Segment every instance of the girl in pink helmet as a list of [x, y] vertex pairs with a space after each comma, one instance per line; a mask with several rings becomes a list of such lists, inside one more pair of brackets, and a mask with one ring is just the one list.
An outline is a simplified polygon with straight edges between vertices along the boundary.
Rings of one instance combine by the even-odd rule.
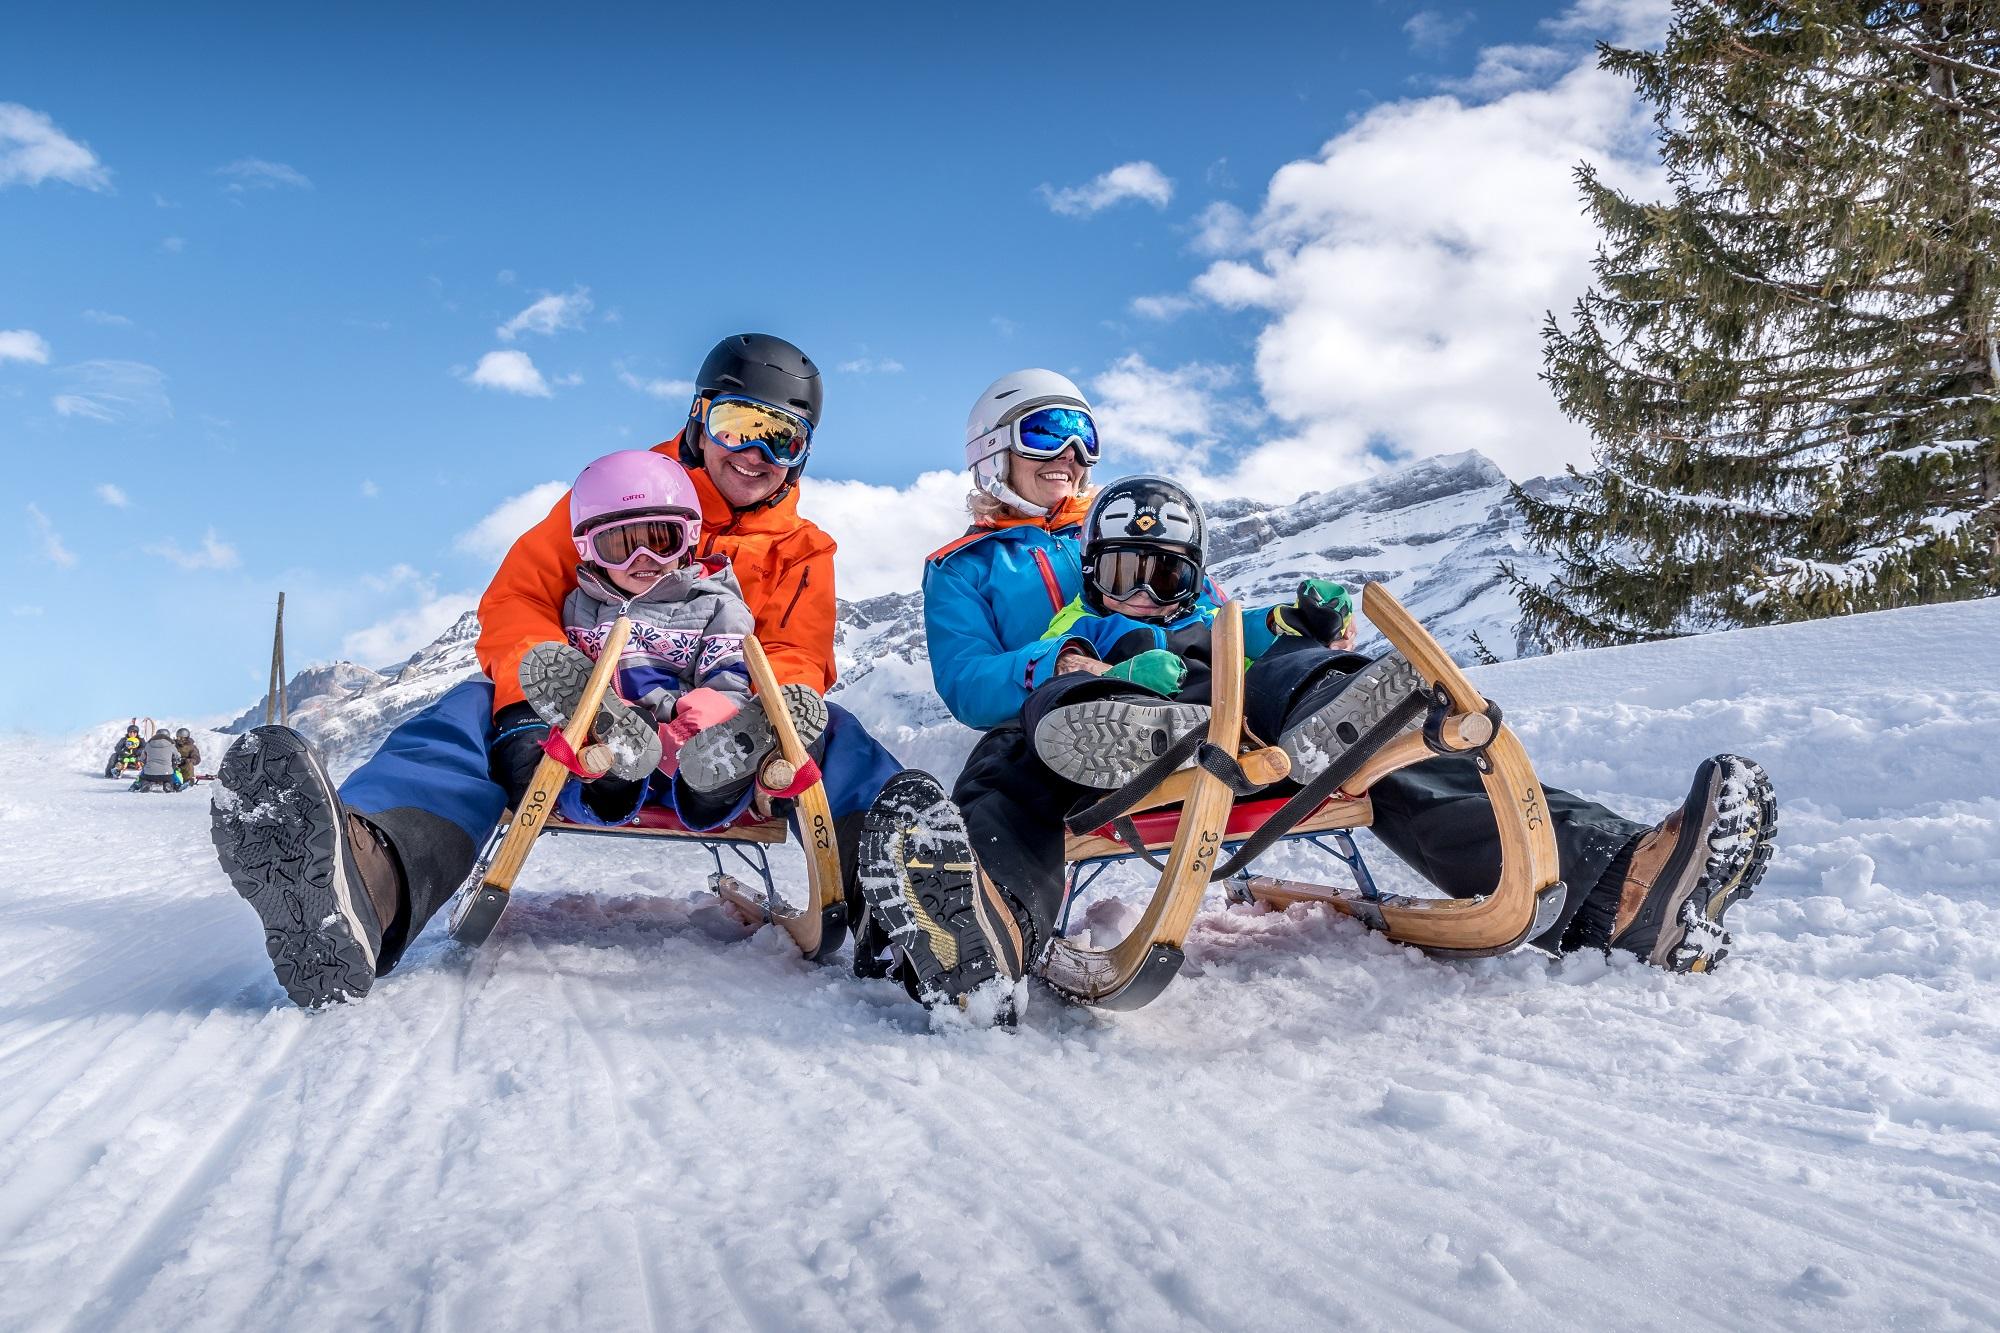
[[[569, 785], [558, 800], [558, 813], [576, 823], [629, 823], [647, 801], [671, 807], [685, 827], [698, 830], [719, 827], [740, 815], [749, 802], [753, 778], [776, 744], [761, 707], [752, 706], [741, 642], [756, 627], [726, 558], [696, 559], [702, 527], [698, 495], [682, 465], [653, 450], [628, 450], [607, 455], [586, 466], [573, 485], [570, 504], [571, 531], [579, 560], [576, 585], [562, 604], [566, 643], [537, 643], [522, 660], [520, 682], [529, 705], [553, 729], [565, 725], [580, 701], [586, 679], [618, 615], [629, 615], [633, 627], [593, 733], [615, 756], [609, 774]], [[785, 691], [804, 743], [811, 744], [825, 727], [825, 705], [810, 689], [787, 685]]]

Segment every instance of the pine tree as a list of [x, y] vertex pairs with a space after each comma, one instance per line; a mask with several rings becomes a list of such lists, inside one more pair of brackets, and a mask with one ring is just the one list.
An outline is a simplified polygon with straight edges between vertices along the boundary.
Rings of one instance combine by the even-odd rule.
[[2000, 27], [2000, 0], [1921, 0], [1910, 2], [1679, 0], [1663, 51], [1600, 48], [1600, 67], [1630, 77], [1653, 108], [1672, 196], [1661, 204], [1632, 200], [1583, 165], [1576, 176], [1601, 234], [1593, 284], [1566, 329], [1551, 315], [1544, 329], [1544, 374], [1564, 411], [1594, 433], [1597, 470], [1572, 476], [1568, 493], [1540, 500], [1515, 490], [1534, 542], [1557, 556], [1558, 576], [1544, 588], [1513, 574], [1528, 633], [1552, 647], [1600, 645], [2000, 592]]

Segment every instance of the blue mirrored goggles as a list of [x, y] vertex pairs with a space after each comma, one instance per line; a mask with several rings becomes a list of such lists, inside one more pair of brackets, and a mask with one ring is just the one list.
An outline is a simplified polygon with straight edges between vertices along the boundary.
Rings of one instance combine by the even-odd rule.
[[809, 452], [812, 428], [802, 417], [754, 399], [733, 395], [719, 395], [706, 402], [701, 415], [702, 428], [709, 439], [732, 453], [755, 449], [777, 466], [793, 469], [804, 462]]
[[1015, 423], [1011, 450], [1017, 454], [1036, 459], [1054, 458], [1073, 448], [1080, 448], [1086, 466], [1095, 466], [1099, 457], [1098, 435], [1090, 413], [1082, 409], [1066, 407], [1046, 407], [1028, 413]]

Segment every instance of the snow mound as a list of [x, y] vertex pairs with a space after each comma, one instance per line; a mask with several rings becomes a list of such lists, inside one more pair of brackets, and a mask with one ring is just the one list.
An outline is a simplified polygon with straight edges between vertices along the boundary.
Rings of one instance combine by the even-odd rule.
[[[1275, 915], [1209, 901], [1189, 940], [1189, 969], [1154, 1005], [1129, 1015], [1066, 1009], [1035, 993], [1017, 1034], [930, 1025], [895, 985], [810, 966], [771, 928], [735, 942], [716, 927], [699, 852], [561, 837], [539, 847], [495, 941], [468, 956], [431, 930], [364, 1004], [312, 1016], [284, 1007], [256, 925], [214, 865], [202, 797], [140, 797], [46, 756], [82, 742], [0, 740], [0, 1327], [20, 1328], [317, 1326], [1477, 1328], [1989, 1328], [2000, 1324], [2000, 763], [1994, 757], [2000, 600], [1509, 663], [1479, 671], [1545, 777], [1651, 819], [1673, 807], [1701, 756], [1731, 749], [1766, 765], [1782, 800], [1777, 856], [1760, 892], [1730, 915], [1735, 952], [1713, 977], [1676, 977], [1598, 955], [1437, 963], [1311, 908]], [[1127, 873], [1077, 913], [1107, 939], [1130, 923], [1139, 881]], [[1364, 837], [1379, 877], [1406, 890], [1413, 878]], [[1310, 853], [1284, 848], [1280, 869], [1323, 874]]]

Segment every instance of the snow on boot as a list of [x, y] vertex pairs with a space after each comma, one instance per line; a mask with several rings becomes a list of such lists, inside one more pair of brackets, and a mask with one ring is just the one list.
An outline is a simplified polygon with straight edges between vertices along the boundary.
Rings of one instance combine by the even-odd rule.
[[[696, 792], [717, 793], [733, 790], [755, 777], [778, 747], [778, 739], [761, 702], [753, 699], [728, 719], [697, 732], [679, 749], [678, 774]], [[826, 730], [828, 715], [823, 697], [805, 685], [787, 684], [779, 687], [802, 747], [812, 745]]]
[[1706, 972], [1725, 957], [1731, 939], [1721, 926], [1727, 908], [1751, 894], [1770, 861], [1777, 806], [1769, 778], [1758, 763], [1726, 753], [1702, 762], [1682, 807], [1646, 833], [1634, 848], [1620, 893], [1609, 946], [1635, 953], [1651, 964], [1679, 972]]
[[1116, 696], [1053, 708], [1037, 722], [1033, 739], [1037, 755], [1053, 771], [1074, 783], [1102, 789], [1116, 789], [1125, 785], [1188, 733], [1207, 727], [1210, 711], [1207, 706]]
[[[1303, 784], [1324, 773], [1352, 746], [1425, 688], [1421, 677], [1398, 652], [1392, 650], [1351, 676], [1335, 675], [1309, 690], [1291, 714], [1294, 719], [1281, 734], [1277, 742], [1291, 761], [1291, 780]], [[1420, 711], [1397, 734], [1421, 724]]]
[[[263, 921], [267, 948], [277, 980], [296, 1004], [309, 1008], [366, 995], [374, 982], [382, 930], [366, 876], [396, 875], [394, 857], [363, 820], [344, 813], [326, 772], [302, 735], [284, 726], [259, 726], [231, 745], [217, 774], [220, 788], [212, 803], [212, 837], [224, 872]], [[378, 885], [386, 902], [396, 902], [395, 884]]]
[[859, 852], [861, 890], [874, 923], [889, 940], [912, 995], [928, 1008], [948, 1003], [999, 1026], [1012, 1026], [1017, 1014], [1018, 983], [1025, 969], [1024, 935], [1017, 914], [975, 862], [963, 818], [936, 780], [927, 773], [908, 769], [889, 780], [864, 819]]
[[[544, 642], [530, 647], [519, 668], [519, 681], [527, 702], [541, 719], [555, 729], [566, 727], [580, 702], [595, 664], [586, 654], [566, 643]], [[607, 747], [612, 756], [610, 774], [631, 782], [650, 776], [662, 759], [662, 747], [656, 724], [607, 689], [592, 729], [593, 739]]]

